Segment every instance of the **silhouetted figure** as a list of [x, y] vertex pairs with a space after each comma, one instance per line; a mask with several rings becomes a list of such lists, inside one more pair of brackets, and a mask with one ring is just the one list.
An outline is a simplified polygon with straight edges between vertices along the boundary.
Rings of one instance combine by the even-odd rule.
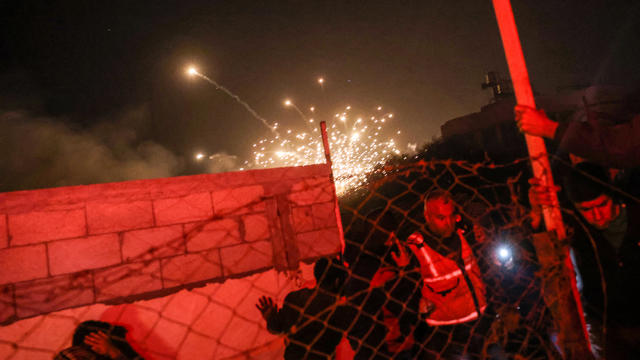
[[344, 268], [335, 261], [331, 261], [325, 258], [320, 258], [314, 266], [314, 275], [318, 284], [313, 289], [305, 288], [291, 292], [285, 297], [282, 308], [278, 309], [271, 297], [262, 296], [256, 305], [267, 322], [268, 331], [275, 334], [286, 334], [286, 346], [284, 358], [288, 360], [299, 359], [329, 359], [333, 357], [336, 347], [341, 341], [346, 324], [341, 323], [345, 317], [340, 315], [340, 311], [338, 306], [340, 290], [344, 282], [345, 274]]
[[72, 343], [72, 347], [65, 349], [56, 355], [55, 360], [105, 360], [109, 359], [122, 360], [126, 360], [143, 359], [133, 349], [125, 339], [127, 331], [124, 327], [100, 321], [86, 321], [79, 324], [74, 333]]
[[398, 240], [395, 234], [398, 228], [398, 223], [391, 213], [377, 209], [368, 214], [361, 232], [355, 235], [364, 238], [356, 254], [351, 254], [350, 276], [345, 289], [347, 300], [346, 307], [353, 320], [348, 332], [348, 337], [356, 353], [353, 359], [413, 359], [417, 350], [413, 334], [418, 323], [418, 308], [421, 295], [421, 283], [420, 274], [411, 263], [411, 254]]

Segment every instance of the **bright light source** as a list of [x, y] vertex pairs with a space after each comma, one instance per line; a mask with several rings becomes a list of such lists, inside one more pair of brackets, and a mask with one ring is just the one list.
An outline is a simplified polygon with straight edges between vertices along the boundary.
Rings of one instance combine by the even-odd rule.
[[195, 160], [200, 160], [204, 158], [206, 156], [202, 153], [198, 153], [199, 154], [196, 154], [195, 158], [197, 159]]
[[322, 85], [324, 82], [324, 78], [320, 77], [319, 76], [318, 80], [317, 80], [320, 85]]
[[504, 244], [500, 244], [495, 250], [495, 256], [494, 260], [495, 264], [504, 268], [509, 269], [513, 268], [514, 264], [514, 257], [513, 250], [511, 246]]
[[198, 72], [196, 68], [192, 66], [186, 70], [187, 75], [192, 76], [194, 76], [198, 74]]
[[510, 249], [505, 246], [502, 246], [498, 248], [498, 257], [503, 260], [507, 260], [510, 258], [511, 254], [511, 253]]
[[292, 104], [291, 100], [287, 99], [284, 101], [284, 105], [287, 106], [291, 106]]

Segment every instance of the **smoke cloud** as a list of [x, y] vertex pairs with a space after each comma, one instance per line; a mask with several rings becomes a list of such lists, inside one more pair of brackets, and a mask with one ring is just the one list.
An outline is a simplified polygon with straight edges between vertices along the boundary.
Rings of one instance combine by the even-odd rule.
[[184, 168], [184, 161], [166, 148], [159, 144], [145, 139], [144, 135], [151, 125], [149, 113], [145, 106], [124, 111], [117, 115], [99, 120], [89, 128], [75, 126], [64, 118], [37, 116], [25, 111], [0, 111], [0, 163], [0, 191], [7, 191], [141, 179], [175, 176]]

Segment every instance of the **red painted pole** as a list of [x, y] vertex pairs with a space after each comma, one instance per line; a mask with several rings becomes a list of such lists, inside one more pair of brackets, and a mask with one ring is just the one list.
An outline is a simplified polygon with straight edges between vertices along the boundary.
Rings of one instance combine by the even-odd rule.
[[[493, 0], [494, 8], [515, 93], [518, 104], [524, 105], [535, 108], [535, 103], [516, 25], [511, 5], [510, 0]], [[525, 134], [528, 151], [531, 158], [532, 168], [534, 177], [541, 180], [543, 186], [554, 187], [552, 174], [544, 142], [542, 138]], [[558, 239], [563, 240], [567, 238], [556, 193], [551, 192], [553, 206], [543, 206], [543, 214], [547, 231], [554, 231]], [[590, 350], [590, 345], [581, 303], [575, 282], [573, 264], [568, 259], [567, 266], [572, 287], [573, 296], [584, 335], [585, 346]], [[572, 349], [571, 354], [583, 353], [584, 349]], [[572, 355], [566, 354], [569, 358]], [[568, 248], [566, 256], [568, 257]]]
[[[507, 60], [518, 104], [524, 105], [535, 108], [535, 102], [516, 26], [513, 14], [509, 0], [494, 0], [493, 2]], [[532, 168], [534, 176], [542, 181], [542, 186], [553, 186], [553, 179], [544, 142], [542, 138], [535, 136], [525, 135], [529, 154], [532, 159]], [[552, 193], [554, 204], [557, 206], [543, 208], [544, 219], [548, 231], [555, 231], [559, 239], [564, 239], [566, 235], [559, 208], [556, 194]]]

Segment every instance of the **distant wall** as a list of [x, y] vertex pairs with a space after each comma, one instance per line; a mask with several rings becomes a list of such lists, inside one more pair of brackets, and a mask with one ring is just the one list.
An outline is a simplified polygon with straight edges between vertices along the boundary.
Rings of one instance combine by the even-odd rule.
[[310, 261], [320, 256], [338, 253], [341, 247], [341, 230], [338, 225], [334, 187], [330, 179], [330, 169], [326, 164], [303, 167], [272, 169], [215, 174], [14, 192], [0, 194], [0, 319], [0, 323], [10, 323], [16, 320], [63, 309], [98, 303], [115, 304], [166, 295], [179, 290], [233, 277], [241, 277], [272, 268], [277, 270], [296, 269], [299, 261]]

